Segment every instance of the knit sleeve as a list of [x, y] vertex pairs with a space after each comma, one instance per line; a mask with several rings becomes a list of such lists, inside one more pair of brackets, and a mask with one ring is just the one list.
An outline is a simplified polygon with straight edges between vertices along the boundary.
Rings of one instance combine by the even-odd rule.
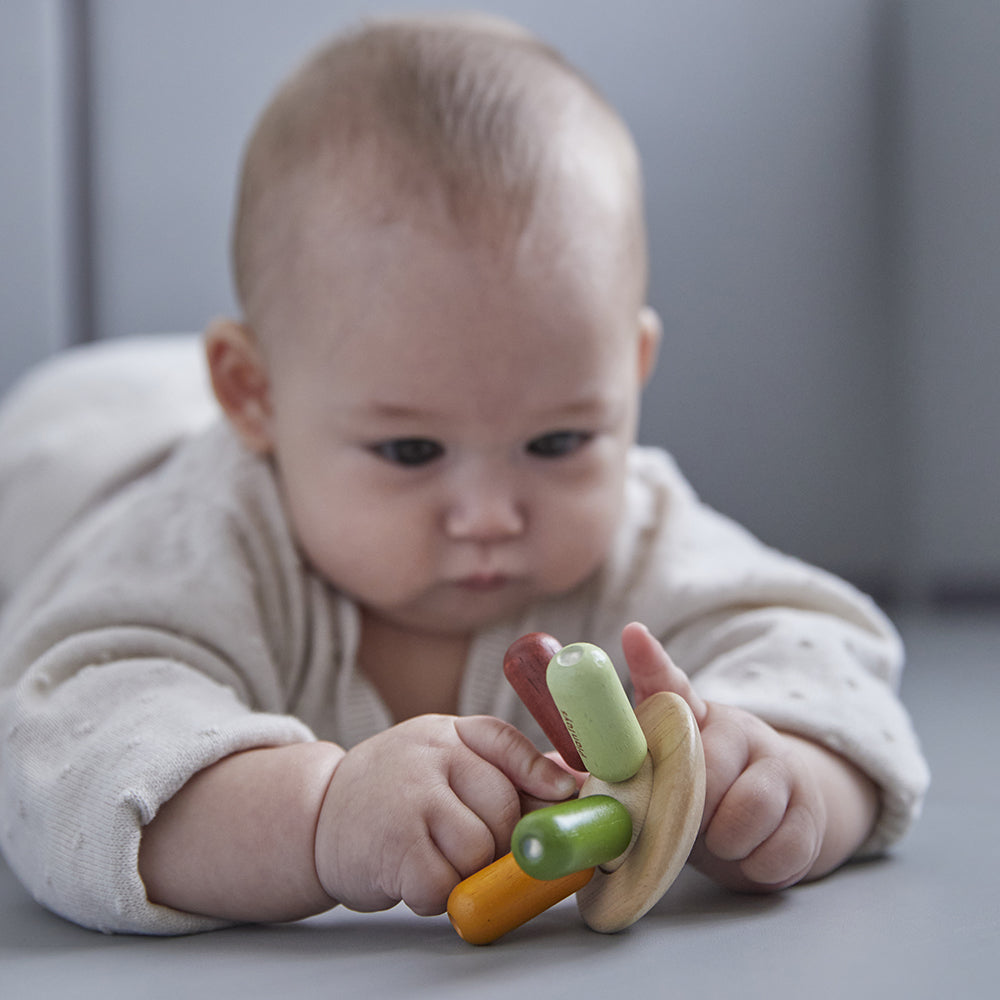
[[265, 471], [247, 468], [224, 443], [207, 441], [116, 498], [74, 532], [5, 609], [0, 644], [0, 844], [12, 868], [38, 901], [77, 923], [107, 931], [173, 934], [216, 928], [219, 922], [149, 904], [137, 870], [142, 828], [193, 774], [230, 754], [250, 748], [313, 740], [313, 731], [288, 713], [297, 662], [307, 645], [299, 565]]
[[929, 780], [928, 769], [908, 713], [898, 696], [905, 655], [897, 632], [874, 602], [841, 579], [766, 546], [740, 526], [701, 503], [668, 457], [644, 450], [634, 463], [630, 497], [631, 526], [618, 551], [614, 585], [626, 609], [624, 616], [646, 622], [704, 698], [746, 709], [775, 727], [814, 740], [851, 761], [879, 785], [882, 806], [876, 828], [859, 853], [874, 854], [899, 841], [918, 817]]
[[[141, 829], [195, 772], [239, 750], [310, 740], [310, 730], [290, 717], [250, 711], [233, 690], [185, 664], [177, 648], [155, 656], [156, 646], [170, 646], [136, 629], [96, 634], [42, 658], [0, 705], [0, 724], [5, 740], [0, 781], [0, 812], [5, 818], [2, 846], [11, 867], [40, 903], [74, 922], [103, 931], [174, 934], [207, 930], [222, 926], [222, 922], [150, 904], [137, 870]], [[88, 649], [99, 662], [80, 668], [80, 658]]]

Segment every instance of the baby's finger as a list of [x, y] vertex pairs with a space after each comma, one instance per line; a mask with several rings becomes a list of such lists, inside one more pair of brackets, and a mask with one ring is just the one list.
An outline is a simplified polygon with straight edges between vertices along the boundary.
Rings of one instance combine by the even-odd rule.
[[724, 795], [716, 808], [705, 833], [705, 845], [711, 853], [723, 860], [735, 861], [747, 858], [780, 828], [788, 810], [791, 793], [790, 775], [780, 761], [772, 757], [756, 761], [741, 774]]
[[[556, 763], [560, 768], [573, 777], [577, 793], [582, 788], [589, 776], [587, 772], [576, 770], [566, 763], [559, 751], [552, 750], [543, 755]], [[539, 798], [521, 791], [519, 795], [520, 801], [520, 811], [522, 816], [527, 813], [552, 804], [552, 800]]]
[[553, 750], [543, 754], [547, 759], [551, 760], [564, 771], [573, 777], [578, 789], [582, 787], [588, 776], [587, 771], [580, 771], [573, 768], [565, 762], [559, 751]]
[[436, 915], [445, 911], [449, 894], [463, 877], [442, 853], [433, 839], [429, 837], [416, 838], [407, 851], [399, 868], [397, 888], [397, 896], [415, 913], [422, 916]]
[[[484, 863], [488, 863], [509, 850], [510, 836], [523, 811], [520, 792], [500, 769], [470, 750], [465, 756], [452, 761], [447, 776], [451, 792], [455, 798], [455, 807], [465, 809], [479, 824], [481, 833], [490, 837], [489, 854]], [[437, 825], [435, 835], [450, 857], [457, 857], [462, 849], [460, 844], [455, 844], [450, 853], [445, 847], [445, 832]]]
[[746, 877], [759, 885], [782, 888], [800, 881], [810, 870], [819, 854], [821, 846], [821, 837], [812, 812], [803, 805], [795, 804], [789, 808], [777, 830], [740, 864], [741, 870]]
[[[559, 751], [550, 751], [544, 755], [573, 777], [577, 792], [582, 788], [589, 776], [587, 772], [573, 769], [565, 762]], [[552, 804], [552, 800], [543, 799], [521, 792], [519, 796], [520, 800], [520, 810], [522, 815], [527, 813]]]
[[556, 763], [542, 755], [526, 737], [510, 724], [489, 716], [456, 718], [454, 725], [458, 736], [469, 749], [502, 772], [517, 789], [535, 797], [549, 801], [560, 801], [573, 795], [577, 789], [575, 778]]
[[751, 749], [745, 731], [724, 707], [713, 705], [707, 716], [707, 721], [701, 732], [706, 772], [706, 790], [701, 831], [706, 832], [725, 796], [750, 763]]
[[431, 839], [439, 852], [462, 879], [475, 873], [509, 850], [510, 833], [520, 816], [518, 797], [507, 781], [498, 775], [506, 786], [506, 794], [498, 797], [507, 801], [495, 806], [494, 813], [490, 815], [491, 802], [478, 807], [488, 814], [480, 815], [479, 811], [461, 800], [456, 793], [450, 796], [450, 801], [439, 805], [427, 815], [427, 828]]
[[622, 646], [629, 669], [637, 705], [653, 694], [660, 692], [672, 692], [678, 694], [687, 702], [700, 726], [704, 724], [707, 711], [707, 704], [694, 690], [686, 674], [674, 664], [660, 643], [654, 638], [645, 625], [634, 622], [625, 627], [622, 634]]

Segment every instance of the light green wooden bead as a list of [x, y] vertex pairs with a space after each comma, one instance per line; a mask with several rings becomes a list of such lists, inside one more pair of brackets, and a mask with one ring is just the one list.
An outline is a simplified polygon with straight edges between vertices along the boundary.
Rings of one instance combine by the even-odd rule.
[[588, 643], [574, 643], [561, 649], [550, 660], [546, 675], [547, 685], [584, 763], [591, 774], [607, 782], [626, 781], [639, 770], [647, 753], [645, 737], [610, 658], [598, 647]]

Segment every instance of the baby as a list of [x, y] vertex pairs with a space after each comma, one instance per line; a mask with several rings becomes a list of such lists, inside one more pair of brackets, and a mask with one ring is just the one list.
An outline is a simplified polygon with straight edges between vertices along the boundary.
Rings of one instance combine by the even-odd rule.
[[[622, 664], [637, 702], [660, 689], [682, 694], [700, 723], [707, 762], [707, 803], [692, 862], [723, 885], [778, 890], [894, 844], [917, 816], [928, 773], [897, 691], [902, 657], [896, 633], [872, 603], [841, 581], [767, 548], [700, 502], [664, 452], [634, 445], [641, 390], [656, 363], [660, 326], [646, 302], [646, 257], [637, 153], [623, 121], [561, 57], [515, 26], [479, 16], [378, 21], [324, 46], [282, 87], [259, 121], [246, 149], [232, 248], [242, 318], [213, 322], [204, 338], [209, 373], [225, 418], [172, 442], [168, 457], [137, 475], [108, 471], [91, 505], [7, 600], [0, 635], [0, 844], [13, 869], [41, 902], [77, 922], [106, 930], [180, 934], [233, 922], [296, 919], [339, 904], [365, 911], [404, 902], [419, 914], [441, 913], [452, 886], [505, 852], [521, 810], [574, 795], [578, 779], [534, 747], [541, 734], [501, 676], [504, 648], [528, 630], [603, 644]], [[76, 441], [70, 449], [77, 465], [102, 442]]]

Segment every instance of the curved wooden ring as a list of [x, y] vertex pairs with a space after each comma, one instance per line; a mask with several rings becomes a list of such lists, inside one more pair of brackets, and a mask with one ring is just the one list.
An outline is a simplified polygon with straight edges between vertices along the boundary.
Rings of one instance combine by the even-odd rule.
[[[594, 930], [605, 933], [619, 932], [641, 918], [663, 896], [683, 868], [699, 831], [704, 808], [706, 767], [698, 725], [685, 701], [677, 694], [662, 692], [648, 697], [635, 711], [648, 743], [652, 768], [643, 767], [636, 777], [620, 783], [606, 783], [590, 777], [581, 790], [581, 795], [603, 793], [616, 797], [629, 809], [638, 832], [619, 866], [610, 872], [598, 869], [589, 883], [577, 893], [578, 909], [584, 921]], [[641, 788], [630, 788], [634, 782], [645, 780], [650, 782], [648, 799]], [[646, 800], [645, 808], [639, 816], [638, 801]]]

